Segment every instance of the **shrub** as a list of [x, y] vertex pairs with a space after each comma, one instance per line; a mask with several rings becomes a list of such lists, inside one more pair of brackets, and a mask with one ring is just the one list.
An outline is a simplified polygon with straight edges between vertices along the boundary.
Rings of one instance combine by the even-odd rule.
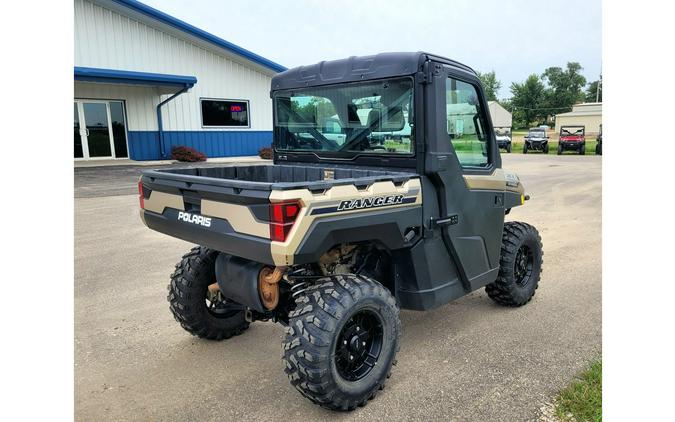
[[171, 155], [172, 159], [182, 162], [193, 162], [206, 161], [206, 155], [198, 151], [193, 148], [182, 146], [174, 146], [171, 151]]
[[273, 150], [271, 146], [269, 147], [264, 147], [259, 150], [259, 154], [260, 158], [265, 159], [273, 159]]

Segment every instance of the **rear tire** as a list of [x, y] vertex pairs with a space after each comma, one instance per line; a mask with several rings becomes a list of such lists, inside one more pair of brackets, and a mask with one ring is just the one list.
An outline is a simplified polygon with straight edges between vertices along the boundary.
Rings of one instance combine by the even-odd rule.
[[506, 152], [509, 153], [511, 153], [511, 148], [512, 150], [511, 144], [507, 144], [506, 148]]
[[215, 259], [219, 252], [201, 246], [197, 246], [183, 256], [182, 260], [177, 264], [168, 287], [169, 293], [167, 298], [174, 317], [186, 331], [198, 337], [213, 340], [222, 340], [240, 334], [250, 326], [246, 320], [244, 311], [220, 311], [218, 307], [209, 308], [206, 302], [207, 298], [208, 286], [216, 282], [215, 273]]
[[585, 144], [581, 146], [579, 150], [579, 154], [581, 155], [585, 155]]
[[390, 373], [399, 346], [400, 330], [399, 309], [392, 294], [379, 283], [367, 277], [352, 275], [339, 275], [320, 279], [296, 299], [296, 309], [289, 314], [289, 323], [283, 343], [283, 360], [286, 366], [285, 371], [292, 385], [303, 395], [316, 404], [331, 410], [352, 410], [359, 406], [363, 406], [381, 390]]
[[543, 150], [544, 154], [548, 154], [549, 152], [549, 147], [548, 143], [544, 146]]
[[602, 155], [602, 148], [601, 144], [597, 143], [595, 149], [595, 154], [598, 155]]
[[523, 154], [527, 154], [528, 148], [527, 143], [526, 142], [523, 146]]
[[497, 303], [501, 305], [515, 307], [521, 306], [529, 302], [534, 295], [539, 283], [543, 260], [543, 254], [541, 238], [537, 230], [529, 224], [518, 222], [507, 222], [504, 226], [501, 251], [499, 273], [496, 281], [486, 286], [486, 294]]

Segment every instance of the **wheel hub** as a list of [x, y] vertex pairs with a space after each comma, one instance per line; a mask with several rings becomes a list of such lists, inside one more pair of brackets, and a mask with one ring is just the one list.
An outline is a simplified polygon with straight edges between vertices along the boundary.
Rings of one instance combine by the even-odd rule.
[[359, 311], [348, 320], [340, 332], [336, 346], [335, 363], [339, 374], [348, 381], [356, 381], [366, 376], [376, 364], [380, 354], [383, 340], [383, 332], [382, 325], [377, 315], [370, 311]]
[[526, 245], [522, 245], [519, 249], [516, 255], [515, 262], [514, 274], [516, 279], [516, 283], [521, 286], [525, 286], [529, 281], [530, 276], [534, 260], [533, 254], [530, 248]]

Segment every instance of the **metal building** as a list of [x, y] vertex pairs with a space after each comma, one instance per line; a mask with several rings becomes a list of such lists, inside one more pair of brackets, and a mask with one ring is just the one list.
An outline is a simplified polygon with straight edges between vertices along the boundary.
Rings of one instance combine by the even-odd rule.
[[74, 90], [75, 160], [129, 158], [135, 160], [169, 159], [172, 146], [183, 145], [195, 148], [210, 157], [254, 155], [262, 147], [272, 143], [272, 107], [269, 95], [271, 76], [287, 68], [139, 2], [132, 0], [74, 0], [75, 51]]
[[488, 106], [491, 117], [492, 123], [495, 128], [507, 128], [510, 130], [512, 126], [512, 114], [502, 106], [496, 101], [489, 101]]
[[585, 126], [585, 131], [587, 136], [594, 136], [598, 134], [602, 123], [602, 102], [593, 102], [591, 103], [582, 103], [574, 105], [572, 111], [570, 112], [558, 114], [555, 117], [555, 132], [560, 134], [560, 127], [570, 125], [581, 125]]

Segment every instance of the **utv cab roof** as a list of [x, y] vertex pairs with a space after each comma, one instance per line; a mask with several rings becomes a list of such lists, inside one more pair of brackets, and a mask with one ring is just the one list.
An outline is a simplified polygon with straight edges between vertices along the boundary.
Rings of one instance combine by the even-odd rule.
[[423, 52], [392, 52], [366, 56], [354, 56], [344, 59], [325, 61], [310, 65], [296, 67], [275, 75], [272, 79], [272, 90], [281, 90], [341, 83], [353, 82], [411, 75], [421, 70], [426, 60], [431, 60], [445, 64], [469, 75], [476, 77], [476, 72], [468, 66], [447, 58]]

